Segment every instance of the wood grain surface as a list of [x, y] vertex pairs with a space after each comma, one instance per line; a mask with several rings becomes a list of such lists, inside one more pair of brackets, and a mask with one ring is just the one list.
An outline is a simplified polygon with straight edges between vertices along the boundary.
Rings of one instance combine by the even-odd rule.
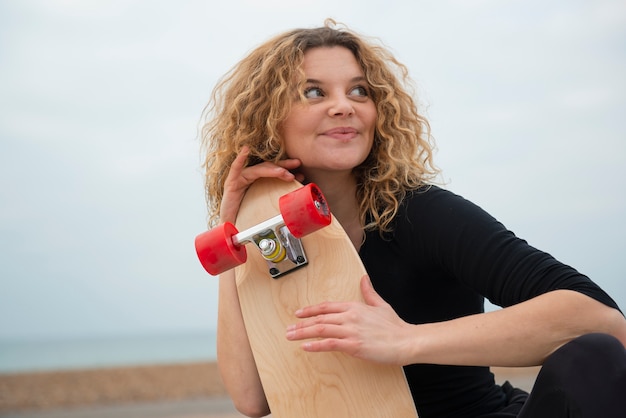
[[[248, 261], [235, 269], [240, 302], [248, 334], [262, 382], [274, 418], [309, 417], [371, 417], [382, 418], [417, 417], [416, 411], [401, 367], [380, 365], [364, 361], [339, 353], [306, 353], [300, 347], [301, 343], [288, 341], [285, 336], [287, 325], [297, 322], [294, 313], [298, 308], [325, 301], [347, 301], [362, 300], [359, 283], [365, 271], [355, 249], [334, 216], [332, 224], [303, 238], [303, 244], [310, 264], [277, 279], [270, 278], [266, 262], [253, 245], [247, 245]], [[278, 203], [279, 197], [301, 186], [297, 182], [289, 183], [272, 179], [261, 179], [253, 184], [244, 198], [236, 223], [239, 232], [279, 214]]]

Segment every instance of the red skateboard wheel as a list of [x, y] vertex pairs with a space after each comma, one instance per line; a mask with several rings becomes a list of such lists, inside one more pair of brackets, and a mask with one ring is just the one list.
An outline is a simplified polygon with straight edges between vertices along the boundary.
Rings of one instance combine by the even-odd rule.
[[233, 238], [238, 232], [235, 226], [230, 222], [226, 222], [197, 236], [195, 240], [195, 246], [198, 257], [202, 265], [209, 274], [213, 275], [217, 275], [237, 266], [244, 263], [247, 258], [247, 253], [244, 245], [237, 246], [233, 242]]
[[317, 185], [311, 183], [303, 187], [280, 197], [279, 202], [280, 212], [287, 227], [294, 237], [300, 238], [318, 230], [325, 226], [329, 225], [331, 221], [331, 213], [325, 198]]

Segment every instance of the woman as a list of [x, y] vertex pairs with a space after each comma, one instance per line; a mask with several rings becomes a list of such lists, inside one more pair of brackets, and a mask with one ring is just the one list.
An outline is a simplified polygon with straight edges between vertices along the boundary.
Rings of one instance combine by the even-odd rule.
[[[365, 303], [332, 302], [302, 308], [296, 314], [300, 321], [288, 327], [285, 338], [302, 342], [302, 349], [311, 352], [340, 351], [366, 360], [403, 365], [420, 417], [607, 417], [623, 415], [626, 384], [626, 321], [613, 300], [585, 276], [526, 244], [479, 208], [460, 197], [431, 184], [435, 175], [428, 123], [417, 110], [408, 88], [407, 69], [382, 47], [328, 21], [323, 28], [294, 30], [277, 36], [252, 51], [218, 84], [206, 113], [207, 120], [203, 128], [207, 198], [212, 222], [234, 221], [246, 188], [258, 178], [269, 177], [315, 183], [322, 189], [332, 211], [350, 237], [369, 273], [360, 283]], [[218, 319], [218, 361], [223, 380], [237, 408], [249, 417], [270, 414], [246, 335], [232, 271], [220, 275]], [[530, 396], [508, 384], [497, 386], [487, 366], [529, 366], [545, 364]], [[506, 308], [484, 314], [484, 297]]]

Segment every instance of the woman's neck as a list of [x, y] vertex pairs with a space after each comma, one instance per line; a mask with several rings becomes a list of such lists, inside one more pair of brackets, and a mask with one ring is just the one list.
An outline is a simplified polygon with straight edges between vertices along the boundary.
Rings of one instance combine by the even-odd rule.
[[360, 218], [359, 210], [359, 206], [356, 195], [357, 182], [352, 174], [342, 176], [336, 174], [332, 176], [313, 176], [310, 180], [318, 185], [324, 194], [333, 215], [340, 223], [350, 238], [358, 252], [363, 241], [364, 233]]

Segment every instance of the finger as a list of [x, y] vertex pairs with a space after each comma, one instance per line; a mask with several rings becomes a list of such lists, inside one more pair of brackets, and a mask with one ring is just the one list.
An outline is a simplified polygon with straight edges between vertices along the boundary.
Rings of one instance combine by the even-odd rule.
[[276, 164], [288, 170], [292, 170], [297, 168], [301, 165], [301, 161], [298, 159], [286, 159], [284, 160], [279, 160]]
[[242, 148], [231, 165], [229, 172], [227, 176], [226, 181], [238, 178], [241, 174], [241, 173], [245, 166], [245, 164], [249, 155], [250, 151], [248, 146], [243, 146]]
[[311, 352], [341, 352], [345, 353], [352, 354], [356, 352], [355, 343], [344, 339], [329, 338], [324, 340], [309, 341], [302, 343], [301, 347], [304, 351]]
[[246, 188], [255, 181], [260, 178], [279, 178], [287, 181], [291, 181], [295, 178], [294, 174], [284, 167], [278, 166], [268, 162], [264, 162], [253, 166], [246, 167], [241, 173], [241, 177], [244, 179]]
[[298, 159], [287, 159], [285, 160], [281, 160], [276, 164], [293, 174], [293, 177], [285, 178], [285, 180], [291, 181], [294, 179], [300, 182], [303, 182], [305, 176], [300, 173], [294, 172], [297, 168], [301, 166], [301, 161]]
[[346, 330], [342, 326], [330, 323], [320, 323], [307, 326], [302, 326], [300, 325], [288, 327], [286, 334], [286, 338], [291, 341], [311, 339], [343, 338], [347, 338]]
[[232, 164], [226, 179], [228, 183], [239, 185], [235, 188], [246, 188], [256, 180], [263, 177], [270, 177], [283, 179], [289, 181], [294, 179], [295, 175], [289, 171], [299, 167], [301, 163], [299, 159], [290, 159], [282, 160], [275, 164], [269, 162], [265, 162], [251, 166], [245, 166], [250, 153], [249, 146], [244, 146], [238, 154]]
[[306, 307], [299, 309], [295, 312], [295, 316], [299, 318], [309, 318], [321, 315], [344, 312], [346, 309], [346, 304], [339, 302], [324, 302], [319, 304]]
[[346, 323], [346, 319], [344, 314], [340, 313], [330, 314], [319, 315], [304, 319], [294, 324], [287, 325], [287, 333], [293, 330], [302, 329], [313, 327], [319, 325], [341, 325]]
[[[285, 160], [281, 160], [278, 164], [287, 169], [292, 171], [296, 169], [301, 166], [301, 161], [298, 159], [287, 159]], [[304, 183], [305, 178], [304, 174], [303, 174], [299, 172], [294, 172], [295, 178], [298, 182], [303, 183]]]
[[364, 275], [361, 279], [360, 285], [362, 294], [364, 299], [365, 303], [370, 306], [382, 306], [387, 305], [387, 303], [375, 290], [368, 275]]

